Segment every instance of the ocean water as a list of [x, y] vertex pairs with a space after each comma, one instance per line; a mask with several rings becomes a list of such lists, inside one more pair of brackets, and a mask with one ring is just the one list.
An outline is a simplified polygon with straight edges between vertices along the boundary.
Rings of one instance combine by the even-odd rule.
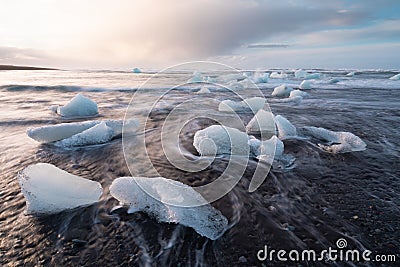
[[[279, 101], [270, 97], [273, 87], [284, 83], [297, 88], [301, 81], [293, 77], [293, 70], [286, 70], [289, 75], [288, 80], [270, 79], [268, 83], [258, 84], [261, 94], [266, 97], [271, 111], [284, 116], [300, 129], [304, 126], [315, 126], [337, 131], [349, 131], [360, 137], [367, 145], [367, 151], [342, 154], [328, 154], [307, 140], [285, 140], [285, 153], [296, 159], [292, 165], [273, 167], [262, 185], [252, 194], [247, 189], [257, 163], [256, 159], [250, 160], [240, 181], [228, 194], [213, 203], [229, 220], [229, 228], [222, 237], [214, 241], [200, 236], [192, 229], [174, 224], [161, 224], [143, 213], [127, 215], [126, 210], [110, 211], [118, 202], [109, 195], [108, 187], [115, 178], [132, 175], [124, 157], [122, 139], [117, 139], [104, 145], [67, 149], [37, 143], [26, 135], [26, 128], [80, 120], [66, 120], [50, 112], [49, 106], [64, 104], [79, 91], [99, 103], [100, 119], [123, 119], [129, 106], [131, 114], [147, 125], [146, 148], [151, 162], [160, 175], [193, 186], [209, 183], [222, 173], [229, 162], [228, 157], [219, 157], [207, 168], [195, 173], [184, 171], [172, 164], [160, 148], [163, 133], [174, 132], [176, 127], [163, 127], [171, 111], [178, 106], [183, 110], [183, 114], [206, 113], [217, 108], [218, 101], [226, 99], [240, 100], [237, 94], [209, 84], [211, 94], [195, 94], [203, 85], [185, 83], [192, 75], [192, 71], [173, 71], [160, 74], [110, 71], [0, 71], [0, 265], [5, 266], [228, 266], [258, 266], [264, 263], [257, 259], [257, 252], [266, 245], [273, 249], [313, 249], [320, 251], [329, 247], [335, 248], [339, 237], [347, 240], [349, 249], [369, 249], [375, 254], [395, 254], [400, 261], [400, 81], [388, 80], [398, 72], [380, 70], [358, 71], [354, 77], [345, 77], [349, 70], [309, 70], [322, 73], [322, 79], [313, 81], [313, 88], [300, 103]], [[17, 181], [17, 174], [27, 166], [39, 162], [47, 162], [76, 175], [100, 182], [105, 190], [99, 202], [91, 206], [42, 217], [25, 216], [25, 201]], [[179, 133], [179, 143], [186, 156], [198, 155], [192, 144], [194, 132], [214, 123], [208, 118], [195, 118], [183, 126]], [[136, 151], [134, 146], [129, 148], [129, 154], [133, 155], [134, 174], [148, 174], [147, 162], [139, 156], [144, 151]], [[219, 80], [231, 73], [210, 71], [204, 74]], [[241, 96], [254, 97], [255, 90], [245, 88], [237, 91]], [[351, 265], [351, 263], [311, 262], [307, 265]], [[251, 118], [252, 114], [244, 113], [239, 117], [245, 125]], [[275, 260], [274, 265], [296, 265]], [[329, 84], [330, 78], [340, 78], [337, 84]], [[150, 107], [151, 111], [149, 115], [142, 111]], [[176, 88], [163, 94], [173, 84]], [[245, 71], [251, 76], [253, 71]], [[168, 142], [162, 145], [173, 146]]]

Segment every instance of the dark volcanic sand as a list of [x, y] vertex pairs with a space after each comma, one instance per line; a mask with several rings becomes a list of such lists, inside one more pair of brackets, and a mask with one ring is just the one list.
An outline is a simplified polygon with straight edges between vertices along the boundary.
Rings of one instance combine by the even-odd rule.
[[[198, 235], [192, 229], [177, 225], [160, 224], [143, 213], [127, 215], [124, 210], [109, 212], [118, 202], [109, 195], [108, 187], [115, 178], [130, 175], [123, 156], [120, 138], [106, 145], [70, 150], [65, 150], [48, 145], [39, 145], [25, 136], [25, 128], [61, 122], [59, 118], [49, 114], [47, 107], [54, 104], [65, 103], [75, 92], [42, 91], [0, 92], [1, 110], [11, 118], [7, 122], [4, 118], [0, 123], [1, 165], [0, 194], [0, 266], [181, 266], [259, 266], [263, 263], [257, 260], [256, 253], [266, 245], [274, 249], [313, 249], [320, 251], [330, 246], [336, 248], [335, 241], [341, 237], [347, 240], [349, 248], [367, 248], [375, 254], [396, 254], [399, 261], [400, 253], [400, 170], [399, 166], [400, 90], [377, 90], [365, 88], [341, 91], [335, 90], [321, 90], [310, 92], [311, 97], [299, 105], [275, 103], [270, 105], [273, 112], [285, 116], [299, 128], [306, 125], [323, 127], [340, 131], [348, 130], [359, 136], [367, 143], [368, 149], [362, 152], [333, 155], [322, 151], [308, 141], [285, 141], [285, 153], [290, 154], [296, 158], [294, 168], [286, 170], [274, 168], [264, 183], [254, 193], [248, 193], [247, 188], [257, 161], [251, 161], [242, 180], [228, 195], [212, 204], [229, 219], [231, 228], [218, 240], [212, 241]], [[39, 162], [48, 162], [71, 173], [100, 182], [105, 190], [99, 203], [88, 207], [40, 218], [24, 215], [25, 201], [20, 191], [16, 176], [25, 166]], [[190, 185], [196, 185], [213, 180], [222, 172], [228, 161], [226, 157], [218, 158], [211, 167], [199, 173], [185, 173], [172, 167], [161, 153], [159, 144], [161, 123], [168, 111], [161, 111], [152, 115], [150, 126], [156, 129], [147, 136], [149, 152], [154, 164], [163, 176], [179, 180]], [[103, 118], [121, 119], [132, 94], [127, 92], [87, 92], [86, 94], [99, 103]], [[191, 145], [195, 127], [184, 129], [182, 145], [190, 151], [195, 152]], [[275, 261], [273, 265], [288, 266], [325, 266], [332, 263], [321, 262], [283, 263]], [[190, 91], [174, 93], [183, 99], [191, 96]], [[247, 115], [243, 115], [245, 121], [251, 118]], [[265, 90], [266, 97], [270, 94], [270, 90]], [[264, 265], [273, 266], [269, 261]], [[340, 261], [339, 266], [347, 264]]]
[[38, 67], [22, 66], [6, 65], [0, 65], [0, 70], [56, 70], [53, 68], [48, 68]]

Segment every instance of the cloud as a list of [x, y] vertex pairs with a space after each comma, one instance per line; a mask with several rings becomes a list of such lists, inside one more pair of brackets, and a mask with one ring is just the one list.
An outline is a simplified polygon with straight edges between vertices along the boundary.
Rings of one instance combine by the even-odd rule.
[[27, 62], [37, 63], [42, 61], [44, 60], [46, 56], [44, 53], [34, 49], [26, 49], [14, 47], [0, 47], [0, 62], [3, 63], [11, 64]]
[[123, 16], [120, 25], [124, 25], [113, 32], [108, 40], [112, 40], [109, 47], [119, 47], [123, 52], [128, 47], [132, 47], [132, 53], [136, 52], [148, 59], [152, 57], [170, 59], [179, 59], [202, 58], [207, 56], [228, 53], [241, 46], [254, 42], [280, 36], [284, 33], [289, 34], [305, 33], [328, 27], [351, 25], [365, 18], [365, 14], [356, 10], [345, 13], [338, 13], [335, 6], [314, 5], [312, 6], [291, 4], [292, 1], [250, 1], [234, 0], [224, 1], [200, 0], [198, 1], [157, 1], [141, 2], [141, 6], [135, 6], [141, 10], [152, 10], [147, 14], [140, 16]]
[[[278, 48], [285, 44], [303, 45], [322, 43], [329, 44], [335, 41], [329, 35], [329, 31], [342, 40], [347, 37], [341, 35], [340, 30], [359, 27], [385, 16], [397, 16], [392, 11], [399, 2], [394, 0], [367, 1], [333, 0], [329, 1], [309, 0], [294, 1], [290, 0], [275, 1], [271, 0], [193, 0], [189, 1], [173, 0], [118, 0], [114, 1], [102, 0], [95, 1], [63, 0], [56, 1], [44, 0], [32, 1], [22, 0], [18, 1], [4, 0], [7, 8], [0, 10], [0, 46], [30, 47], [36, 50], [46, 51], [48, 62], [55, 62], [69, 66], [82, 67], [99, 66], [103, 67], [124, 66], [164, 66], [187, 60], [202, 59], [213, 56], [232, 55], [242, 48]], [[353, 37], [349, 31], [349, 38]]]
[[208, 58], [209, 60], [221, 62], [238, 68], [249, 69], [263, 68], [261, 69], [274, 68], [302, 68], [306, 69], [311, 68], [347, 68], [352, 69], [356, 68], [365, 69], [399, 69], [399, 58], [397, 55], [400, 48], [400, 43], [382, 43], [378, 44], [371, 44], [336, 47], [306, 48], [301, 48], [270, 50], [258, 50], [257, 53], [242, 54], [240, 57], [236, 55], [230, 56], [220, 56]]
[[[352, 10], [345, 13], [337, 12], [337, 5], [320, 3], [313, 0], [305, 0], [300, 4], [290, 0], [275, 1], [271, 0], [231, 0], [227, 1], [199, 0], [186, 1], [176, 0], [141, 0], [137, 1], [121, 0], [111, 2], [103, 0], [96, 1], [60, 0], [55, 3], [51, 1], [23, 2], [26, 8], [21, 11], [21, 2], [11, 1], [6, 12], [0, 13], [0, 22], [11, 12], [8, 23], [0, 23], [4, 28], [9, 28], [9, 35], [18, 34], [14, 37], [26, 47], [31, 43], [38, 49], [45, 49], [51, 53], [69, 57], [81, 62], [85, 60], [89, 63], [106, 64], [111, 61], [120, 64], [129, 64], [133, 61], [151, 63], [198, 59], [210, 56], [229, 53], [234, 49], [247, 44], [286, 34], [295, 34], [309, 32], [328, 27], [351, 25], [364, 19], [366, 15], [364, 11]], [[21, 16], [26, 23], [20, 24]]]
[[297, 37], [298, 43], [304, 46], [333, 45], [341, 45], [355, 43], [370, 43], [389, 42], [393, 41], [400, 42], [400, 20], [389, 20], [387, 21], [382, 21], [368, 26], [360, 28], [340, 29], [320, 31], [313, 32], [301, 35]]
[[271, 48], [286, 48], [290, 46], [289, 44], [250, 44], [246, 46], [248, 47], [246, 48], [268, 48], [266, 49]]

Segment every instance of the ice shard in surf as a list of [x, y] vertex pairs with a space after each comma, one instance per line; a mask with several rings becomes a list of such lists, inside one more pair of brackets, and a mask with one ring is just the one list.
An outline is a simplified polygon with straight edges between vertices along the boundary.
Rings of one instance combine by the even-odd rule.
[[335, 153], [345, 153], [358, 151], [362, 151], [366, 149], [366, 143], [360, 138], [352, 133], [348, 132], [337, 132], [326, 129], [325, 128], [308, 126], [310, 127], [303, 127], [307, 134], [315, 138], [326, 142], [326, 144], [318, 144], [321, 148], [328, 152]]
[[[70, 144], [67, 146], [73, 146], [74, 142], [78, 146], [105, 142], [106, 139], [110, 140], [121, 136], [124, 126], [124, 134], [132, 134], [137, 130], [139, 123], [135, 118], [131, 120], [105, 120], [103, 121], [99, 120], [69, 123], [64, 123], [33, 128], [29, 128], [27, 131], [27, 135], [31, 138], [41, 143], [50, 143], [68, 139], [70, 140], [66, 142], [60, 142], [57, 144]], [[103, 137], [110, 135], [111, 133], [111, 139]], [[89, 131], [88, 130], [96, 126], [97, 127]], [[103, 126], [97, 126], [101, 124]]]
[[214, 240], [220, 237], [227, 228], [228, 222], [227, 218], [218, 210], [213, 207], [196, 191], [191, 187], [180, 182], [160, 177], [151, 178], [145, 177], [122, 177], [114, 180], [110, 187], [110, 191], [111, 195], [122, 203], [129, 206], [128, 213], [133, 213], [139, 211], [144, 212], [157, 220], [158, 222], [182, 224], [193, 229], [200, 235], [208, 238]]
[[102, 187], [100, 183], [79, 177], [60, 169], [53, 165], [45, 163], [40, 163], [29, 166], [19, 173], [18, 180], [23, 194], [26, 200], [28, 214], [52, 214], [82, 206], [87, 206], [97, 202], [102, 194]]
[[96, 102], [87, 97], [86, 97], [80, 93], [79, 93], [71, 99], [66, 105], [57, 107], [57, 113], [63, 117], [69, 118], [82, 117], [90, 117], [98, 115], [98, 107]]

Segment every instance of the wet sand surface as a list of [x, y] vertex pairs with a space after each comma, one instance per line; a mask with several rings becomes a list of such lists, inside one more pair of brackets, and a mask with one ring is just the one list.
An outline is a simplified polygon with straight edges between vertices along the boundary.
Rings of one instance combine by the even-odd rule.
[[[28, 138], [25, 133], [27, 128], [57, 123], [65, 121], [49, 113], [48, 106], [64, 103], [77, 93], [54, 90], [37, 91], [33, 90], [13, 91], [1, 90], [0, 141], [1, 148], [0, 211], [0, 265], [5, 266], [235, 266], [258, 266], [272, 263], [257, 261], [257, 252], [265, 246], [275, 249], [313, 249], [320, 251], [329, 247], [335, 248], [338, 238], [346, 238], [349, 248], [362, 250], [369, 249], [375, 254], [395, 254], [400, 261], [400, 140], [400, 89], [335, 89], [323, 88], [310, 91], [310, 96], [299, 104], [270, 102], [270, 110], [287, 118], [301, 131], [302, 126], [316, 126], [338, 131], [351, 131], [367, 143], [367, 151], [344, 154], [328, 154], [309, 141], [285, 140], [285, 153], [295, 157], [294, 165], [287, 169], [273, 168], [264, 183], [252, 194], [247, 189], [257, 162], [251, 159], [242, 179], [230, 193], [212, 204], [228, 218], [231, 227], [216, 242], [200, 236], [192, 229], [179, 225], [159, 223], [143, 213], [126, 215], [126, 209], [110, 212], [119, 203], [108, 193], [108, 187], [115, 178], [130, 175], [124, 157], [121, 139], [117, 139], [108, 144], [67, 150], [49, 145], [41, 145]], [[76, 175], [102, 183], [104, 193], [99, 202], [94, 205], [43, 217], [25, 216], [25, 200], [17, 182], [17, 173], [29, 165], [39, 162], [47, 162]], [[159, 149], [161, 123], [168, 114], [168, 109], [161, 109], [148, 120], [151, 131], [146, 138], [150, 158], [161, 175], [193, 186], [209, 182], [219, 176], [230, 160], [226, 157], [219, 157], [206, 170], [196, 173], [186, 173], [173, 167]], [[125, 91], [84, 92], [99, 104], [102, 119], [121, 119], [133, 93]], [[199, 129], [193, 127], [182, 132], [180, 144], [192, 153], [197, 153], [192, 145], [194, 132]], [[172, 105], [194, 96], [190, 91], [175, 91]], [[302, 262], [301, 266], [325, 266], [334, 262]], [[273, 265], [296, 266], [301, 263], [283, 263], [275, 260]], [[215, 97], [221, 99], [228, 96], [218, 92], [203, 97]], [[205, 127], [209, 122], [200, 120], [197, 127]], [[243, 120], [250, 121], [251, 115], [242, 114]], [[262, 89], [268, 99], [271, 89]], [[340, 261], [339, 266], [352, 264]], [[372, 261], [370, 265], [381, 265]], [[147, 100], [143, 94], [143, 104]]]

